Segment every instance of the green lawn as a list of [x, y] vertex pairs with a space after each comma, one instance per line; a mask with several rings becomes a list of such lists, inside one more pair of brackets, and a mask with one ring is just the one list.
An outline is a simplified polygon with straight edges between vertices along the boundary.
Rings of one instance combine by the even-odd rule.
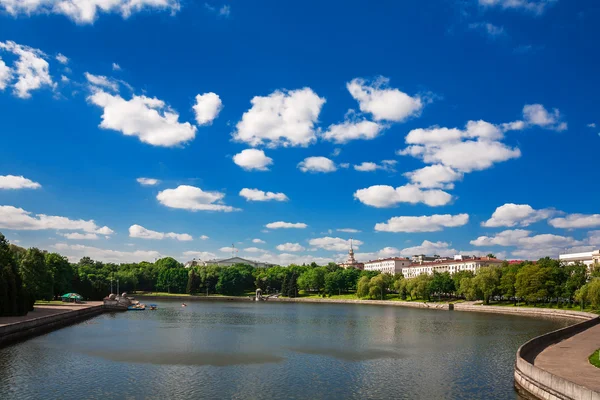
[[596, 367], [600, 368], [600, 349], [598, 349], [591, 355], [590, 355], [589, 359], [590, 363]]

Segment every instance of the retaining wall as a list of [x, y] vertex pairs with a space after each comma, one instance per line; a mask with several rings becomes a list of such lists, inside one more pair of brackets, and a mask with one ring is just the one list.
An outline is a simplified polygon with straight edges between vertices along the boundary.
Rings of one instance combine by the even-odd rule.
[[586, 320], [596, 318], [599, 316], [591, 313], [559, 309], [539, 308], [517, 307], [489, 306], [481, 305], [473, 305], [460, 303], [456, 303], [454, 306], [454, 310], [459, 311], [484, 312], [489, 313], [494, 313], [509, 314], [525, 316], [551, 316], [563, 318], [568, 318]]
[[45, 333], [80, 321], [97, 315], [105, 311], [102, 305], [98, 305], [75, 310], [71, 310], [56, 314], [41, 317], [16, 323], [0, 326], [0, 348], [13, 342], [22, 340], [27, 338]]
[[[581, 313], [579, 314], [588, 314], [586, 321], [539, 336], [523, 344], [517, 351], [514, 376], [516, 389], [524, 398], [547, 400], [600, 400], [600, 393], [567, 380], [535, 366], [533, 361], [543, 350], [550, 346], [579, 333], [600, 323], [600, 317], [594, 314]], [[586, 315], [580, 315], [583, 319]]]

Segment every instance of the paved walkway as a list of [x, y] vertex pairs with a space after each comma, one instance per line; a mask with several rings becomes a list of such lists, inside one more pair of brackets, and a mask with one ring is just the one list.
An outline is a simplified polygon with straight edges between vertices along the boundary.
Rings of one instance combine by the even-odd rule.
[[75, 310], [79, 310], [103, 304], [101, 301], [92, 301], [82, 304], [49, 305], [38, 305], [34, 306], [34, 311], [30, 311], [26, 316], [8, 317], [0, 317], [0, 327], [11, 324], [18, 323], [52, 315], [58, 314]]
[[540, 353], [534, 360], [534, 365], [556, 375], [593, 390], [600, 392], [600, 369], [590, 364], [588, 359], [591, 354], [600, 347], [600, 324], [599, 324], [583, 332], [549, 347]]

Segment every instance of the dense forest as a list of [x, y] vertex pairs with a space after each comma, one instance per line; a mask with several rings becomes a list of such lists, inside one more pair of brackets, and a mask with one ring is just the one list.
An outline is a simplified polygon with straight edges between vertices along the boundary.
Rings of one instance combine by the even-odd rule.
[[310, 294], [324, 296], [351, 294], [359, 298], [384, 300], [392, 295], [403, 300], [425, 300], [429, 301], [460, 298], [469, 300], [526, 302], [534, 305], [552, 303], [558, 306], [578, 304], [582, 307], [589, 305], [600, 310], [600, 266], [596, 265], [590, 271], [584, 264], [564, 265], [546, 257], [535, 262], [505, 263], [500, 267], [484, 267], [475, 275], [470, 272], [446, 273], [419, 276], [413, 279], [404, 279], [402, 275], [391, 275], [353, 269], [342, 269], [333, 262], [323, 267], [316, 264], [304, 265], [277, 266], [265, 269], [241, 264], [229, 267], [201, 266], [186, 268], [174, 258], [166, 257], [152, 263], [148, 262], [116, 264], [97, 261], [85, 257], [74, 264], [58, 253], [51, 253], [34, 248], [26, 249], [8, 243], [0, 232], [0, 315], [22, 315], [32, 310], [35, 300], [52, 300], [68, 292], [76, 292], [88, 300], [100, 300], [112, 291], [129, 292], [139, 291], [205, 295], [243, 295], [259, 288], [265, 293], [278, 293], [291, 297]]

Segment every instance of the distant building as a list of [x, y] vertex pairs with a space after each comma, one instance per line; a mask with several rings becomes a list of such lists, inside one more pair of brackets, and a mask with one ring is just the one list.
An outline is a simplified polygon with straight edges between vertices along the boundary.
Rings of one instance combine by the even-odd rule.
[[577, 262], [581, 262], [589, 267], [595, 263], [600, 263], [600, 250], [595, 251], [580, 253], [560, 254], [558, 260], [568, 265], [573, 264]]
[[232, 265], [241, 264], [250, 265], [256, 268], [268, 268], [274, 266], [274, 264], [263, 262], [250, 260], [239, 257], [230, 257], [232, 258], [220, 259], [215, 259], [206, 261], [196, 260], [188, 261], [185, 265], [186, 268], [189, 268], [193, 266], [200, 266], [213, 265], [225, 267], [234, 266]]
[[481, 267], [494, 266], [500, 266], [504, 261], [488, 257], [474, 257], [458, 255], [454, 257], [454, 260], [446, 260], [434, 262], [420, 263], [413, 263], [402, 268], [402, 273], [405, 278], [413, 278], [423, 274], [431, 275], [435, 272], [441, 273], [446, 272], [452, 275], [457, 272], [464, 271], [470, 271], [474, 273], [477, 273]]
[[392, 258], [381, 259], [375, 260], [364, 263], [364, 270], [369, 271], [378, 271], [382, 273], [387, 273], [393, 275], [401, 273], [403, 269], [411, 264], [411, 260], [405, 258], [396, 257]]
[[348, 253], [348, 258], [346, 262], [338, 264], [341, 267], [345, 269], [350, 268], [354, 268], [362, 270], [364, 269], [364, 264], [360, 263], [355, 260], [352, 242], [352, 239], [350, 239], [350, 249]]

